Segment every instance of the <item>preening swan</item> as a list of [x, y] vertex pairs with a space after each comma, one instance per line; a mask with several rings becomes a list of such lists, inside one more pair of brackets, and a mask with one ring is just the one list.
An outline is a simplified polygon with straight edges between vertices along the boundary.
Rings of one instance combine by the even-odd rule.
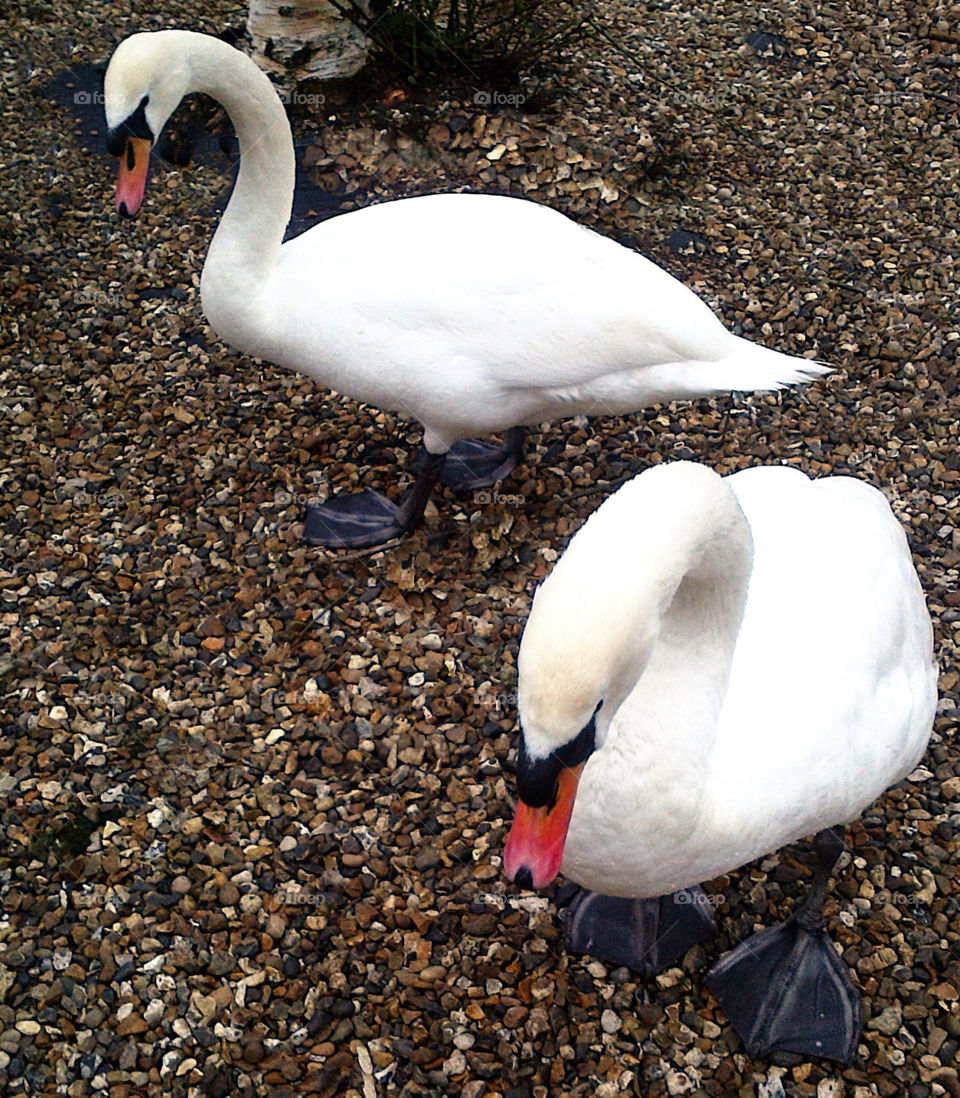
[[[203, 313], [221, 338], [238, 349], [295, 369], [344, 394], [416, 418], [423, 426], [426, 455], [414, 484], [399, 506], [369, 490], [309, 508], [305, 536], [310, 543], [337, 546], [376, 545], [417, 525], [436, 480], [463, 490], [489, 486], [510, 471], [522, 457], [522, 427], [562, 416], [627, 413], [655, 403], [737, 390], [771, 390], [813, 378], [826, 370], [816, 363], [771, 351], [731, 334], [698, 296], [646, 258], [534, 202], [504, 196], [441, 194], [387, 202], [331, 218], [283, 244], [294, 190], [295, 163], [291, 132], [280, 100], [267, 77], [244, 54], [210, 36], [173, 30], [133, 35], [117, 47], [104, 78], [109, 151], [120, 158], [117, 209], [133, 217], [143, 198], [151, 146], [184, 94], [204, 91], [225, 106], [237, 132], [242, 159], [237, 182], [207, 255], [200, 284]], [[500, 448], [469, 437], [505, 431], [508, 439]]]
[[522, 739], [518, 768], [519, 802], [503, 860], [508, 878], [528, 887], [543, 887], [561, 870], [583, 888], [567, 919], [568, 945], [647, 972], [664, 966], [714, 929], [697, 885], [814, 832], [820, 867], [812, 894], [787, 923], [754, 936], [718, 962], [706, 978], [754, 1056], [778, 1050], [850, 1060], [860, 1035], [860, 999], [823, 930], [823, 888], [843, 845], [836, 830], [916, 766], [927, 744], [935, 711], [937, 675], [930, 618], [902, 529], [880, 491], [849, 477], [813, 479], [786, 467], [758, 467], [723, 478], [701, 465], [681, 462], [654, 466], [625, 484], [590, 517], [537, 591], [520, 646], [518, 700]]

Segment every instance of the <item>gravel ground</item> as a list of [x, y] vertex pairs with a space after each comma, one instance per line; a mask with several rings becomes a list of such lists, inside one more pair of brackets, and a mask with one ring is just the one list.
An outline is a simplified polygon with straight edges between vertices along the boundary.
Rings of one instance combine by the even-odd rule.
[[[346, 401], [221, 346], [202, 320], [196, 288], [214, 211], [228, 188], [226, 160], [155, 174], [139, 221], [116, 220], [107, 157], [84, 153], [73, 115], [43, 90], [66, 66], [102, 62], [130, 30], [179, 25], [215, 31], [242, 18], [241, 9], [168, 0], [131, 19], [101, 0], [74, 8], [40, 0], [6, 8], [0, 174], [6, 218], [0, 482], [3, 736], [0, 962], [0, 1094], [464, 1096], [468, 1098], [695, 1094], [824, 1097], [960, 1095], [959, 762], [955, 748], [958, 634], [957, 417], [960, 35], [944, 4], [882, 2], [826, 10], [774, 0], [757, 14], [727, 0], [597, 4], [610, 39], [518, 88], [401, 89], [374, 75], [328, 91], [305, 157], [321, 213], [384, 196], [464, 185], [532, 195], [649, 252], [708, 299], [734, 328], [779, 348], [835, 362], [836, 373], [804, 394], [706, 401], [619, 419], [553, 424], [535, 437], [526, 466], [483, 500], [440, 494], [424, 528], [401, 545], [374, 553], [332, 554], [299, 545], [302, 500], [358, 481], [397, 493], [417, 434], [410, 423]], [[499, 878], [511, 805], [516, 645], [533, 590], [574, 530], [613, 487], [647, 463], [693, 456], [726, 472], [771, 460], [816, 474], [853, 473], [883, 488], [907, 527], [936, 624], [943, 700], [925, 763], [848, 830], [852, 856], [828, 903], [829, 928], [864, 993], [867, 1023], [855, 1065], [752, 1063], [700, 978], [719, 951], [790, 911], [810, 876], [807, 850], [793, 847], [709, 884], [723, 932], [646, 988], [627, 971], [564, 954], [554, 895], [521, 894]], [[475, 102], [475, 91], [527, 97], [524, 111]]]

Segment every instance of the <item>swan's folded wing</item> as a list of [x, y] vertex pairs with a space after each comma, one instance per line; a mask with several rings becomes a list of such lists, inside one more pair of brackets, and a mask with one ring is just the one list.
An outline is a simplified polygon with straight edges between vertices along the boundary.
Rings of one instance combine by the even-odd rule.
[[716, 804], [745, 828], [766, 827], [766, 822], [793, 812], [797, 837], [856, 816], [862, 807], [909, 771], [922, 754], [930, 732], [936, 701], [936, 670], [932, 656], [932, 627], [904, 534], [880, 492], [850, 477], [810, 481], [794, 470], [768, 467], [739, 473], [729, 479], [750, 522], [756, 546], [755, 565], [716, 745], [711, 781]]
[[565, 387], [582, 385], [613, 372], [673, 363], [718, 361], [728, 354], [735, 340], [701, 298], [648, 259], [536, 203], [499, 196], [435, 195], [381, 204], [334, 218], [287, 243], [282, 251], [283, 284], [289, 293], [311, 299], [313, 311], [327, 308], [356, 324], [358, 306], [377, 324], [399, 336], [433, 328], [437, 359], [468, 353], [489, 378], [505, 388]]

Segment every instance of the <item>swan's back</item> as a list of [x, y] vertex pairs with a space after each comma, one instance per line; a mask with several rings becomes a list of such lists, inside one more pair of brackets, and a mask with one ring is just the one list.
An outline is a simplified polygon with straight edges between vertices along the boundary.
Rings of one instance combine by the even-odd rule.
[[303, 370], [362, 400], [410, 412], [450, 439], [574, 413], [623, 413], [656, 402], [734, 389], [769, 389], [810, 379], [825, 368], [750, 343], [732, 334], [696, 294], [648, 259], [537, 203], [501, 195], [439, 194], [386, 202], [331, 218], [282, 246], [266, 312], [276, 332], [271, 359]]
[[[747, 830], [767, 850], [826, 826], [847, 821], [915, 766], [928, 740], [935, 709], [937, 673], [932, 654], [932, 626], [903, 530], [880, 491], [852, 478], [836, 477], [812, 481], [793, 469], [767, 467], [738, 473], [728, 479], [752, 528], [756, 556], [720, 724], [710, 782], [714, 817]], [[777, 827], [792, 816], [795, 836], [776, 835]]]
[[548, 386], [584, 384], [597, 375], [596, 356], [603, 355], [602, 369], [634, 368], [678, 361], [716, 361], [728, 353], [736, 341], [702, 299], [646, 257], [576, 223], [547, 206], [507, 196], [445, 193], [384, 202], [331, 218], [283, 245], [277, 279], [286, 296], [275, 304], [288, 311], [328, 306], [332, 318], [374, 306], [399, 328], [424, 326], [437, 329], [438, 355], [482, 356], [484, 368], [504, 385]]

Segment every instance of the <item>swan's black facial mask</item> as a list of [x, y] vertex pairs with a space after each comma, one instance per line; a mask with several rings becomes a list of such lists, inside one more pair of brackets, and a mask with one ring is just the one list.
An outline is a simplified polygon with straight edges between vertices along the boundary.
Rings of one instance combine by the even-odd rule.
[[585, 762], [596, 748], [596, 716], [602, 705], [602, 700], [597, 706], [589, 722], [574, 739], [553, 752], [545, 758], [532, 760], [527, 753], [526, 744], [522, 743], [517, 768], [518, 791], [521, 800], [531, 807], [545, 807], [549, 810], [556, 801], [559, 774], [562, 770], [575, 767]]
[[145, 139], [153, 143], [155, 138], [146, 119], [145, 111], [149, 100], [149, 96], [144, 96], [136, 110], [115, 128], [108, 131], [106, 141], [107, 151], [113, 156], [118, 158], [124, 155], [127, 148], [127, 138], [134, 138]]
[[153, 134], [147, 122], [145, 112], [150, 97], [144, 96], [137, 109], [118, 126], [109, 132], [107, 138], [107, 149], [119, 159], [116, 198], [116, 209], [122, 217], [134, 217], [141, 206], [145, 190], [153, 141]]

